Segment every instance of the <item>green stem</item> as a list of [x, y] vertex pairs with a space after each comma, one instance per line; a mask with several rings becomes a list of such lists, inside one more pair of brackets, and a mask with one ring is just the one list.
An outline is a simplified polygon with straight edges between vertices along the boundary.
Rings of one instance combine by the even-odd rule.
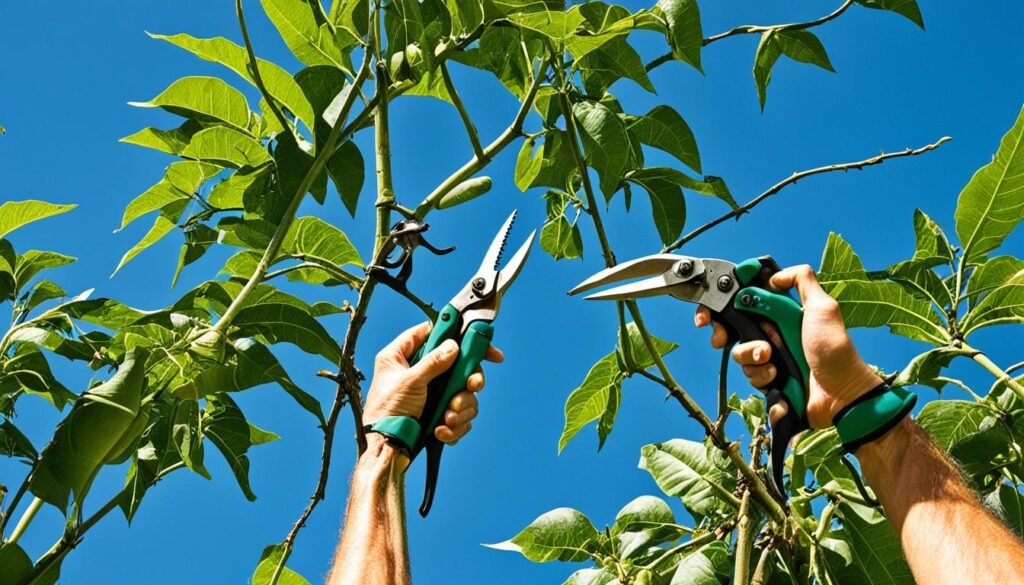
[[1007, 386], [1022, 399], [1024, 399], [1024, 386], [1003, 370], [991, 360], [988, 356], [965, 343], [961, 346], [966, 350], [974, 352], [971, 358], [984, 368], [1000, 382]]
[[680, 553], [693, 548], [698, 548], [717, 539], [717, 537], [713, 530], [704, 534], [666, 550], [658, 557], [648, 564], [641, 568], [654, 571], [659, 565], [673, 556]]
[[452, 79], [446, 63], [441, 63], [439, 67], [441, 72], [443, 81], [451, 99], [464, 125], [474, 153], [478, 159], [483, 159], [487, 158], [481, 146], [478, 132], [462, 100]]
[[757, 532], [757, 524], [750, 503], [750, 490], [745, 490], [742, 497], [738, 515], [737, 532], [737, 537], [735, 545], [734, 585], [749, 585], [753, 542]]
[[765, 585], [765, 574], [767, 566], [767, 561], [770, 556], [772, 550], [772, 546], [766, 546], [761, 552], [755, 569], [751, 579], [751, 585]]
[[20, 518], [11, 535], [7, 542], [12, 544], [17, 542], [29, 526], [44, 503], [40, 497], [35, 497]]
[[236, 0], [235, 4], [236, 12], [248, 58], [249, 64], [249, 69], [255, 84], [284, 131], [289, 131], [291, 126], [274, 99], [267, 90], [259, 70], [258, 63], [249, 34], [242, 6], [242, 0]]

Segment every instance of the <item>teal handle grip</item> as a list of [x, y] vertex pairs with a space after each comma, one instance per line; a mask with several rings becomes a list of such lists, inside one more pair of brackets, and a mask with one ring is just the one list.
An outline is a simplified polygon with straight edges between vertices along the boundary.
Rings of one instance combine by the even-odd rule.
[[438, 316], [435, 320], [427, 340], [417, 352], [411, 361], [411, 364], [415, 364], [425, 355], [442, 344], [447, 339], [456, 339], [459, 332], [459, 313], [451, 304], [447, 304], [438, 314]]

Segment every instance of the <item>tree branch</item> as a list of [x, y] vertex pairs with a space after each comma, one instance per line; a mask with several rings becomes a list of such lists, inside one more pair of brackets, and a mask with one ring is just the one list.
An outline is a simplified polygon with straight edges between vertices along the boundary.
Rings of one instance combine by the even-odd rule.
[[287, 119], [276, 103], [275, 99], [271, 96], [265, 85], [259, 70], [258, 61], [253, 48], [249, 34], [242, 6], [242, 0], [236, 0], [235, 3], [236, 12], [248, 57], [249, 61], [249, 68], [255, 84], [284, 131], [291, 131], [291, 126]]
[[768, 198], [777, 193], [787, 186], [796, 183], [800, 180], [815, 175], [839, 171], [860, 170], [866, 167], [881, 164], [890, 159], [919, 155], [932, 150], [951, 140], [951, 137], [944, 137], [936, 142], [916, 149], [907, 149], [892, 153], [883, 153], [873, 157], [859, 161], [823, 166], [794, 173], [789, 177], [771, 187], [745, 204], [693, 230], [662, 249], [663, 253], [674, 251], [708, 230], [732, 218], [737, 217], [749, 211]]
[[751, 572], [751, 557], [754, 539], [757, 533], [757, 523], [750, 504], [750, 490], [745, 490], [741, 499], [737, 524], [737, 536], [735, 546], [734, 585], [749, 585]]
[[459, 114], [464, 125], [474, 153], [477, 159], [487, 159], [480, 143], [478, 132], [474, 125], [451, 77], [446, 63], [441, 63], [439, 67], [441, 72], [444, 84], [451, 98], [452, 102]]
[[[854, 2], [854, 0], [845, 0], [845, 2], [834, 11], [824, 16], [814, 20], [803, 22], [765, 26], [755, 25], [740, 25], [729, 30], [703, 39], [703, 47], [717, 41], [734, 36], [748, 34], [757, 34], [772, 30], [804, 30], [815, 27], [828, 22], [836, 18], [846, 11]], [[650, 71], [663, 64], [673, 60], [673, 54], [669, 52], [653, 60], [646, 65], [646, 70]]]

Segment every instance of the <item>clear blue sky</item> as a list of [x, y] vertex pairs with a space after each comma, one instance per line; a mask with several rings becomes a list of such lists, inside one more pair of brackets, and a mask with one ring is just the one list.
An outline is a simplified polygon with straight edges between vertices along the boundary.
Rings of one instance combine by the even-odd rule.
[[[956, 196], [976, 168], [987, 162], [1024, 101], [1024, 56], [1018, 40], [1024, 5], [1010, 0], [981, 3], [923, 1], [927, 32], [894, 14], [857, 7], [818, 30], [838, 74], [783, 60], [776, 69], [765, 113], [760, 113], [750, 71], [756, 38], [740, 37], [714, 44], [704, 52], [706, 77], [679, 63], [655, 71], [656, 97], [625, 81], [614, 87], [629, 111], [639, 113], [666, 101], [682, 113], [696, 133], [706, 173], [723, 176], [741, 202], [797, 170], [925, 144], [949, 134], [955, 141], [924, 157], [898, 160], [861, 172], [813, 178], [787, 190], [751, 214], [702, 237], [689, 248], [692, 254], [738, 259], [771, 252], [782, 264], [818, 262], [828, 231], [839, 231], [874, 269], [909, 256], [913, 246], [911, 214], [919, 206], [951, 230]], [[71, 7], [29, 2], [8, 3], [0, 49], [0, 126], [0, 198], [79, 203], [77, 211], [20, 231], [13, 237], [16, 247], [52, 249], [80, 256], [80, 262], [53, 275], [71, 292], [92, 288], [144, 309], [158, 308], [217, 271], [224, 255], [212, 254], [187, 270], [176, 290], [168, 289], [179, 242], [176, 235], [140, 256], [112, 280], [108, 279], [121, 254], [143, 234], [145, 221], [115, 235], [123, 205], [158, 179], [170, 158], [116, 141], [147, 125], [171, 126], [171, 116], [125, 105], [151, 98], [180, 76], [212, 73], [244, 87], [231, 73], [145, 36], [144, 31], [239, 38], [230, 2], [101, 2]], [[697, 428], [661, 390], [642, 380], [628, 380], [617, 426], [600, 455], [590, 427], [557, 456], [563, 402], [593, 362], [611, 350], [615, 339], [613, 308], [567, 298], [563, 292], [601, 266], [592, 231], [584, 228], [585, 260], [557, 263], [537, 250], [504, 304], [496, 340], [509, 356], [504, 366], [491, 368], [480, 415], [470, 439], [447, 451], [434, 511], [425, 521], [413, 513], [422, 489], [422, 463], [408, 476], [410, 544], [415, 581], [425, 584], [559, 582], [576, 567], [532, 564], [516, 555], [483, 548], [479, 543], [503, 541], [549, 508], [572, 505], [588, 514], [599, 527], [635, 496], [658, 492], [650, 476], [636, 468], [641, 445], [678, 436], [696, 438]], [[213, 482], [179, 471], [149, 493], [130, 530], [116, 512], [101, 522], [64, 564], [63, 583], [246, 583], [264, 545], [281, 541], [311, 492], [319, 462], [320, 438], [312, 420], [275, 387], [263, 387], [238, 396], [251, 421], [284, 437], [252, 452], [252, 483], [259, 500], [247, 504], [218, 453], [207, 450]], [[434, 218], [430, 236], [439, 245], [458, 244], [459, 252], [441, 259], [422, 257], [411, 285], [424, 297], [442, 304], [463, 284], [497, 225], [513, 207], [522, 211], [516, 239], [544, 220], [540, 193], [521, 194], [510, 180], [517, 147], [512, 147], [490, 166], [496, 187], [490, 196]], [[392, 111], [395, 181], [400, 200], [411, 204], [464, 161], [470, 152], [456, 112], [437, 100], [401, 99]], [[667, 300], [643, 302], [653, 332], [683, 344], [668, 362], [685, 387], [711, 410], [717, 357], [691, 325], [691, 307]], [[354, 454], [347, 411], [342, 420], [328, 497], [300, 536], [291, 566], [314, 582], [322, 579], [335, 542]], [[705, 32], [718, 32], [736, 24], [785, 22], [817, 17], [833, 9], [837, 2], [731, 0], [702, 3]], [[455, 74], [484, 138], [496, 135], [510, 120], [516, 105], [488, 75], [460, 70]], [[620, 259], [653, 252], [659, 246], [644, 197], [637, 194], [629, 216], [616, 201], [607, 223]], [[420, 316], [391, 292], [380, 292], [360, 343], [359, 364], [368, 372], [376, 349]], [[892, 370], [924, 347], [875, 331], [856, 334], [868, 359]], [[334, 199], [326, 208], [303, 208], [341, 226], [364, 251], [370, 240], [372, 204], [368, 187], [354, 222]], [[279, 355], [294, 378], [328, 405], [333, 388], [311, 374], [327, 364], [283, 347]], [[298, 68], [254, 1], [248, 2], [257, 52], [294, 70]], [[39, 446], [46, 440], [57, 415], [31, 396], [22, 401], [19, 423]], [[975, 341], [1003, 365], [1020, 360], [1018, 330], [980, 333]], [[22, 541], [34, 557], [50, 546], [63, 520], [48, 508]], [[690, 228], [723, 211], [720, 202], [690, 197]], [[111, 494], [123, 481], [124, 468], [110, 468], [98, 480], [93, 494]], [[987, 375], [968, 362], [955, 370], [978, 389], [988, 389]], [[67, 385], [80, 390], [89, 376], [81, 367], [59, 367]], [[309, 299], [339, 301], [352, 296], [337, 290], [301, 290]], [[662, 42], [647, 34], [639, 40], [648, 58], [663, 52]], [[20, 469], [2, 463], [0, 483], [20, 482]], [[1019, 232], [1007, 241], [1008, 251], [1024, 255]], [[652, 153], [649, 164], [671, 162]]]

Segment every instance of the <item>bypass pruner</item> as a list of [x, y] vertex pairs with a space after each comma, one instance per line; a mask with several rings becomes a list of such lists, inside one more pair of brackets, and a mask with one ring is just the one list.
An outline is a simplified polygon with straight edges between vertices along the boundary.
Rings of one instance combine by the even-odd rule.
[[502, 270], [497, 269], [516, 214], [515, 210], [507, 219], [491, 243], [479, 268], [462, 289], [439, 313], [427, 340], [410, 362], [414, 364], [446, 340], [453, 339], [459, 343], [459, 357], [450, 369], [430, 383], [423, 413], [418, 420], [403, 416], [386, 417], [368, 426], [367, 431], [378, 432], [407, 449], [412, 460], [425, 448], [427, 461], [424, 499], [419, 509], [420, 515], [426, 517], [432, 505], [444, 443], [436, 438], [434, 431], [442, 422], [448, 404], [454, 395], [465, 388], [467, 380], [483, 359], [493, 337], [494, 330], [493, 323], [498, 313], [503, 295], [519, 274], [527, 259], [536, 232], [531, 233]]
[[[809, 428], [806, 412], [809, 371], [801, 340], [802, 306], [790, 296], [767, 289], [770, 277], [781, 269], [770, 256], [749, 259], [737, 264], [722, 260], [663, 254], [656, 254], [616, 265], [590, 277], [568, 293], [575, 294], [614, 282], [641, 277], [649, 278], [589, 295], [588, 300], [624, 300], [665, 295], [707, 307], [714, 321], [723, 325], [728, 334], [727, 352], [737, 342], [763, 340], [772, 345], [770, 360], [777, 372], [775, 379], [765, 388], [772, 443], [769, 453], [769, 470], [776, 496], [784, 502], [783, 472], [786, 449], [793, 438], [800, 432]], [[783, 344], [778, 347], [761, 328], [766, 323], [775, 324]]]

